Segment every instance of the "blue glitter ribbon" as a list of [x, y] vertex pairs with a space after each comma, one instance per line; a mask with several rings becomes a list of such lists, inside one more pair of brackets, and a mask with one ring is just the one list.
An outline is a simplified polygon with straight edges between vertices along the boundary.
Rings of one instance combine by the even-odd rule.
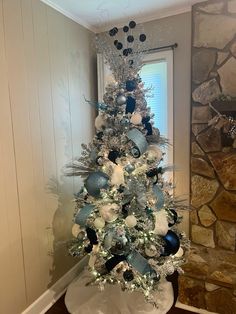
[[153, 191], [157, 198], [156, 208], [158, 209], [162, 209], [164, 205], [164, 201], [165, 201], [163, 192], [159, 186], [157, 185], [153, 185]]
[[145, 153], [148, 147], [148, 143], [145, 137], [142, 132], [137, 129], [133, 128], [135, 129], [132, 129], [128, 132], [127, 137], [133, 142], [140, 152], [140, 154], [141, 154]]
[[144, 258], [138, 251], [134, 250], [129, 253], [129, 254], [126, 259], [127, 259], [128, 263], [133, 267], [140, 273], [143, 275], [147, 274], [151, 274], [155, 272], [155, 271], [150, 265], [147, 260], [147, 259]]
[[95, 207], [94, 205], [88, 204], [86, 205], [82, 208], [80, 210], [76, 215], [75, 218], [75, 223], [81, 226], [81, 227], [85, 227], [86, 225], [87, 220], [89, 216], [92, 212]]

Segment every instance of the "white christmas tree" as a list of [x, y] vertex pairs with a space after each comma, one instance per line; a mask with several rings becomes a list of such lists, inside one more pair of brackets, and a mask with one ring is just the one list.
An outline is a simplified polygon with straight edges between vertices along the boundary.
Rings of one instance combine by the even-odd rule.
[[148, 45], [145, 34], [137, 27], [135, 22], [131, 21], [128, 26], [124, 26], [122, 31], [114, 28], [106, 34], [97, 35], [96, 40], [98, 49], [104, 56], [114, 76], [114, 83], [107, 85], [103, 103], [89, 103], [96, 106], [99, 112], [95, 121], [96, 133], [92, 142], [88, 145], [83, 144], [82, 156], [70, 164], [67, 169], [67, 175], [82, 176], [85, 184], [76, 196], [76, 209], [72, 231], [74, 238], [70, 243], [69, 253], [75, 256], [90, 255], [89, 266], [91, 273], [91, 279], [90, 284], [97, 284], [101, 289], [106, 284], [120, 284], [123, 290], [136, 291], [141, 291], [149, 302], [156, 303], [153, 292], [157, 291], [160, 279], [181, 270], [180, 266], [185, 260], [184, 256], [189, 246], [189, 242], [185, 235], [178, 230], [176, 226], [180, 220], [176, 211], [181, 204], [172, 194], [172, 183], [164, 181], [163, 174], [171, 168], [159, 165], [163, 159], [163, 148], [169, 143], [160, 134], [159, 130], [153, 126], [153, 115], [147, 105], [145, 97], [149, 90], [145, 89], [138, 73], [142, 66], [142, 60]]

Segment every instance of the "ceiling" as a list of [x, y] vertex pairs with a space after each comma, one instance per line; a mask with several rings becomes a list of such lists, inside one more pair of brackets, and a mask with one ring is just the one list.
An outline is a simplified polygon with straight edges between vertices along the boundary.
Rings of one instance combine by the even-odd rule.
[[192, 4], [204, 1], [202, 0], [40, 0], [49, 5], [55, 9], [89, 29], [96, 32], [107, 30], [111, 27], [115, 26], [120, 27], [126, 22], [132, 19], [139, 23], [140, 23], [168, 16], [190, 11]]

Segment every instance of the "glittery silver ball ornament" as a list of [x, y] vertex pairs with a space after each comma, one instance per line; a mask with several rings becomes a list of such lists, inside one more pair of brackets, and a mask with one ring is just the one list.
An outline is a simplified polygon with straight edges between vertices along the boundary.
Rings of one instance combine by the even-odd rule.
[[107, 128], [104, 130], [104, 134], [107, 135], [113, 135], [114, 134], [114, 130], [111, 128]]
[[129, 164], [125, 166], [125, 170], [129, 173], [132, 173], [134, 171], [135, 167], [134, 165], [130, 164]]
[[100, 171], [99, 171], [89, 174], [89, 175], [85, 182], [85, 187], [90, 195], [94, 196], [95, 197], [99, 197], [101, 188], [102, 189], [104, 189], [108, 188], [108, 183], [109, 177], [104, 173]]
[[116, 103], [121, 106], [122, 104], [123, 106], [126, 102], [126, 98], [125, 95], [121, 95], [123, 94], [119, 95], [118, 95], [116, 99]]

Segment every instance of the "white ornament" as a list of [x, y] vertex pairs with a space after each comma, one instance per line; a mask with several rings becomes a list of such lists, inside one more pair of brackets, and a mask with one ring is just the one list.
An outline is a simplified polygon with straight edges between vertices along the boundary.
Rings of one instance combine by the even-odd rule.
[[98, 130], [102, 130], [102, 128], [106, 126], [106, 121], [104, 119], [104, 115], [100, 114], [95, 118], [95, 128]]
[[158, 235], [165, 236], [167, 233], [169, 229], [167, 217], [165, 209], [160, 211], [156, 212], [153, 213], [155, 220], [155, 227], [153, 231], [154, 233]]
[[178, 258], [183, 256], [184, 252], [182, 248], [183, 247], [180, 247], [176, 254], [173, 256]]
[[101, 217], [99, 217], [94, 220], [94, 225], [97, 229], [101, 229], [104, 228], [105, 224], [105, 222], [103, 218]]
[[102, 206], [99, 211], [102, 218], [107, 222], [111, 222], [115, 221], [118, 217], [118, 212], [119, 206], [117, 204], [113, 203], [111, 204], [107, 204]]
[[161, 158], [162, 160], [163, 154], [160, 148], [155, 145], [149, 145], [148, 149], [147, 150], [147, 159], [151, 161], [160, 162]]
[[145, 254], [150, 257], [154, 257], [157, 253], [157, 250], [155, 246], [153, 245], [150, 246], [145, 248]]
[[76, 239], [78, 235], [81, 231], [82, 231], [80, 226], [78, 224], [74, 224], [72, 227], [72, 234]]
[[128, 216], [127, 216], [125, 220], [125, 225], [126, 223], [127, 227], [132, 228], [135, 226], [136, 226], [137, 222], [137, 220], [135, 216], [134, 215], [130, 215]]
[[124, 184], [124, 171], [122, 166], [120, 165], [114, 165], [113, 168], [113, 172], [111, 176], [111, 184], [114, 185], [118, 185], [118, 186], [122, 184]]
[[135, 125], [137, 125], [141, 124], [142, 120], [142, 117], [140, 113], [134, 113], [131, 117], [130, 122]]

